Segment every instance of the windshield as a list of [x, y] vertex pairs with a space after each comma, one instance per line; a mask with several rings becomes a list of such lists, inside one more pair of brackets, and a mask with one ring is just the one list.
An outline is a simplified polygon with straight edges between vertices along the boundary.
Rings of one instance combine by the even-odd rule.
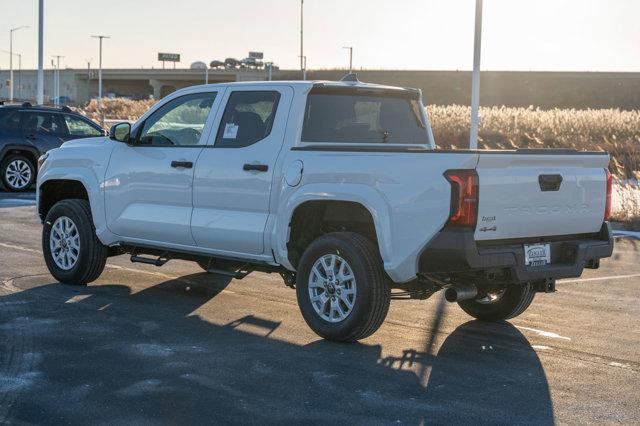
[[384, 94], [361, 94], [353, 93], [345, 94], [315, 93], [311, 92], [308, 96], [305, 112], [302, 135], [302, 142], [331, 143], [378, 143], [401, 144], [428, 144], [428, 138], [426, 128], [422, 118], [420, 102], [416, 99], [412, 99]]

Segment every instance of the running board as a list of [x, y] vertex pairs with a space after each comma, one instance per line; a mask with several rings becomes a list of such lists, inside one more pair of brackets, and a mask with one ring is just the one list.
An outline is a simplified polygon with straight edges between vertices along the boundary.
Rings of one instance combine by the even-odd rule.
[[130, 261], [134, 263], [139, 263], [150, 264], [158, 267], [162, 266], [167, 263], [170, 259], [165, 257], [162, 255], [155, 259], [147, 257], [139, 256], [134, 254], [130, 256]]
[[248, 265], [243, 265], [243, 267], [236, 271], [231, 271], [223, 269], [213, 268], [208, 268], [207, 271], [208, 273], [226, 276], [228, 276], [239, 280], [244, 278], [252, 272], [253, 272], [253, 269], [244, 267]]

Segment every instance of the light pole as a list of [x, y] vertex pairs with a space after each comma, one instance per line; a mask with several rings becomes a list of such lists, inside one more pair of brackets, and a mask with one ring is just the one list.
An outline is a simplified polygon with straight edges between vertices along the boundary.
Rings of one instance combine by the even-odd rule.
[[38, 105], [42, 105], [44, 102], [44, 80], [43, 57], [43, 0], [39, 0], [39, 20], [38, 43], [38, 60], [37, 83], [37, 98], [36, 100]]
[[90, 88], [91, 68], [91, 64], [92, 58], [88, 59], [84, 59], [87, 63], [87, 84], [86, 88], [87, 92], [87, 99], [90, 99]]
[[19, 53], [17, 54], [19, 62], [18, 77], [18, 98], [21, 99], [22, 97], [22, 93], [21, 74], [21, 59], [22, 55]]
[[273, 62], [267, 62], [266, 61], [265, 66], [268, 72], [268, 81], [272, 81], [272, 76]]
[[205, 64], [205, 84], [208, 84], [209, 78], [209, 74], [208, 69], [209, 69], [208, 65]]
[[348, 49], [349, 51], [349, 73], [352, 73], [352, 69], [353, 61], [352, 62], [353, 54], [353, 47], [351, 46], [347, 46], [349, 47], [343, 47], [343, 49]]
[[12, 55], [18, 56], [19, 61], [18, 78], [18, 99], [22, 98], [21, 97], [21, 56], [23, 56], [19, 53], [13, 53], [10, 51], [4, 50], [0, 50], [0, 52], [6, 53], [12, 56], [14, 56]]
[[470, 149], [477, 149], [477, 143], [479, 123], [479, 98], [480, 76], [481, 39], [482, 15], [482, 0], [476, 0], [475, 21], [474, 48], [472, 83], [471, 108], [470, 144], [469, 145]]
[[300, 68], [303, 74], [303, 80], [307, 78], [305, 78], [306, 71], [305, 69], [306, 67], [304, 63], [303, 38], [303, 20], [304, 0], [301, 0], [300, 9]]
[[[61, 55], [52, 55], [52, 58], [56, 58], [56, 62], [54, 74], [54, 105], [58, 106], [60, 102], [60, 65], [59, 63], [60, 59], [65, 57]], [[53, 60], [52, 63], [53, 65]]]
[[302, 79], [305, 80], [306, 80], [306, 74], [307, 62], [307, 58], [306, 56], [302, 56], [301, 58], [302, 68]]
[[99, 57], [98, 86], [99, 84], [98, 91], [98, 107], [100, 115], [101, 121], [101, 126], [105, 127], [104, 126], [104, 117], [102, 109], [102, 43], [104, 38], [110, 38], [110, 36], [100, 35], [94, 35], [90, 37], [99, 38]]
[[13, 41], [13, 33], [21, 29], [28, 28], [28, 26], [19, 26], [21, 27], [17, 27], [10, 29], [10, 73], [9, 80], [10, 78], [9, 96], [11, 102], [14, 98], [13, 93], [14, 82], [13, 81], [13, 45], [12, 47]]

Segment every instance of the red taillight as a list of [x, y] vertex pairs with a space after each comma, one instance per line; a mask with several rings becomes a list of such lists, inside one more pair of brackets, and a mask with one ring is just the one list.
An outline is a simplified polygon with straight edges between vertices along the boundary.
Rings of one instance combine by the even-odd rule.
[[473, 227], [476, 225], [479, 196], [479, 191], [478, 176], [475, 170], [447, 170], [444, 175], [451, 184], [451, 199], [450, 216], [448, 221], [448, 225]]
[[605, 221], [610, 219], [611, 214], [612, 194], [612, 176], [609, 170], [605, 168], [606, 182], [606, 198], [604, 218]]

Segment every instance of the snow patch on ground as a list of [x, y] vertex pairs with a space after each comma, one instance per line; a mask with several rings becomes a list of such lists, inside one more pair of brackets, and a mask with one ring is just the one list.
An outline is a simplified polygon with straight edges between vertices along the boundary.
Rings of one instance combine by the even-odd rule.
[[636, 231], [618, 230], [614, 230], [613, 232], [613, 236], [616, 237], [628, 237], [633, 238], [640, 239], [640, 232]]

